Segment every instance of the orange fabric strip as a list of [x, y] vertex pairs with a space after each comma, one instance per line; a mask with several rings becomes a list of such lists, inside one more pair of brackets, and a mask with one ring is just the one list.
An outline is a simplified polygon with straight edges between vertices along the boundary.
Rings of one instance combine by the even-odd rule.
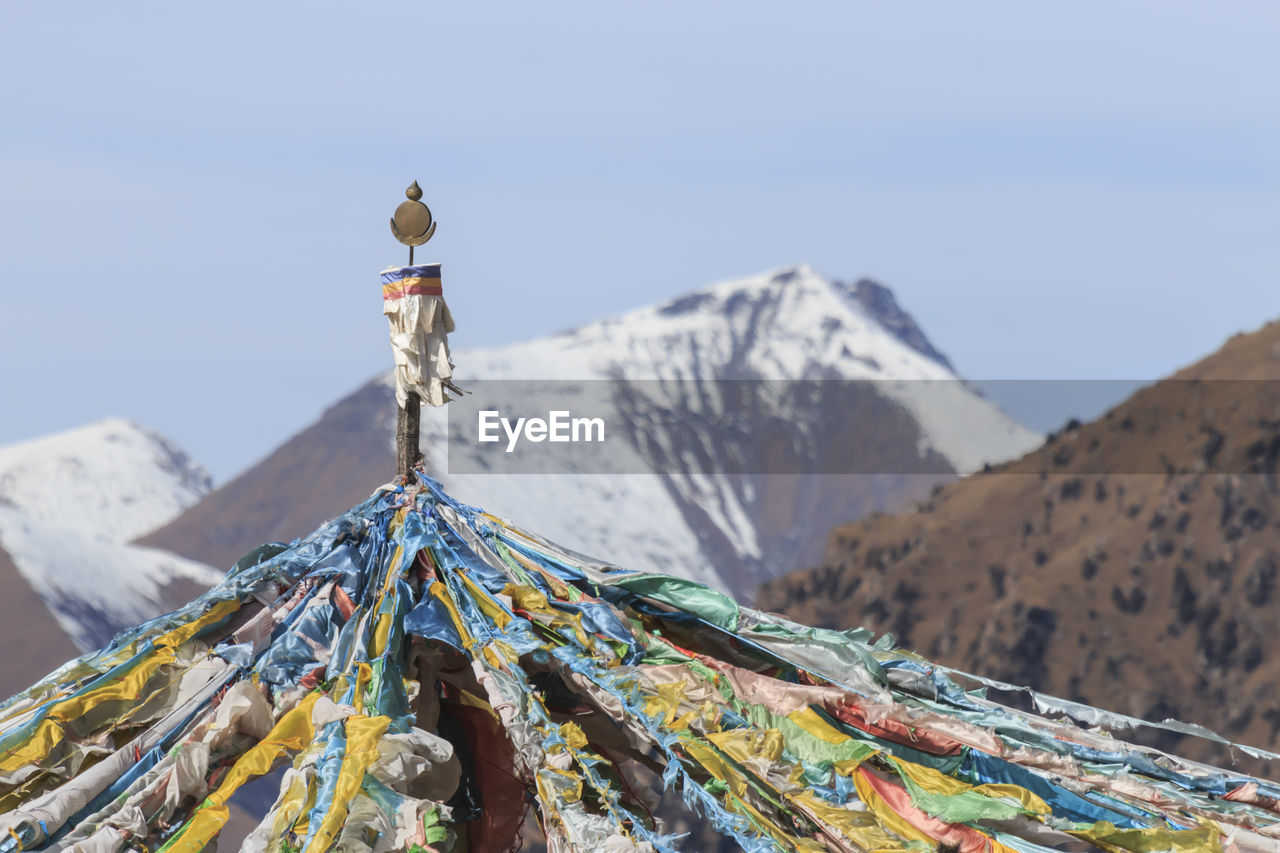
[[439, 279], [405, 279], [400, 281], [385, 285], [382, 287], [384, 302], [413, 295], [427, 295], [442, 296], [442, 285]]

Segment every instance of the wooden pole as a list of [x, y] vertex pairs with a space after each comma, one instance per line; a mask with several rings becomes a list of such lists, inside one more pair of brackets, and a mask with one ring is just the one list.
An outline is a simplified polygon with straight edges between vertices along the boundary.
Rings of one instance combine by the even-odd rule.
[[[405, 191], [406, 200], [398, 206], [390, 222], [391, 231], [398, 241], [409, 247], [409, 267], [414, 266], [414, 246], [426, 244], [434, 234], [436, 226], [429, 208], [421, 202], [422, 190], [415, 180]], [[414, 481], [413, 468], [421, 458], [419, 446], [421, 400], [417, 393], [408, 393], [405, 407], [399, 409], [396, 434], [397, 476], [405, 478], [407, 484]]]
[[418, 393], [410, 392], [405, 406], [399, 409], [396, 436], [397, 460], [397, 475], [405, 478], [408, 484], [414, 482], [413, 468], [421, 457], [419, 446], [420, 420], [420, 399]]

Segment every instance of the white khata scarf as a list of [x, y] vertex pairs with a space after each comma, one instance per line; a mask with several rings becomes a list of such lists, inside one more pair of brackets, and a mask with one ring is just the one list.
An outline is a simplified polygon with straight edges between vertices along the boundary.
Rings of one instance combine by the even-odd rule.
[[409, 392], [417, 393], [423, 405], [440, 406], [462, 393], [451, 381], [453, 370], [447, 336], [456, 327], [443, 297], [439, 263], [388, 269], [381, 274], [383, 297], [383, 313], [388, 316], [395, 367], [396, 395], [401, 408], [406, 405]]

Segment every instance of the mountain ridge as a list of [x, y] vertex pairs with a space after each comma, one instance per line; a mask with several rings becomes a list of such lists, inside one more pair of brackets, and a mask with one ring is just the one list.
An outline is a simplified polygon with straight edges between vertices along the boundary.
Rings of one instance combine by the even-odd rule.
[[[812, 454], [873, 454], [889, 474], [841, 484], [825, 479], [804, 488], [782, 476], [732, 481], [682, 468], [682, 453], [698, 449], [687, 445], [667, 447], [663, 460], [646, 456], [654, 474], [606, 477], [560, 473], [516, 481], [505, 475], [448, 474], [441, 453], [447, 433], [442, 411], [424, 410], [422, 433], [428, 467], [463, 499], [485, 505], [585, 553], [637, 554], [643, 568], [673, 572], [721, 587], [742, 589], [810, 554], [816, 560], [833, 512], [859, 515], [923, 495], [936, 483], [1039, 442], [1040, 436], [1015, 424], [965, 385], [886, 287], [836, 283], [801, 265], [714, 284], [682, 296], [545, 337], [494, 347], [457, 351], [455, 377], [462, 386], [477, 379], [536, 380], [651, 379], [867, 380], [864, 411], [845, 425], [826, 412], [824, 432], [812, 440]], [[389, 372], [344, 397], [315, 422], [189, 512], [139, 541], [224, 566], [263, 540], [292, 538], [354, 502], [322, 491], [327, 471], [353, 490], [390, 478], [393, 410]], [[685, 424], [686, 442], [713, 431], [723, 410], [693, 411], [685, 401], [664, 397], [629, 401]], [[282, 510], [281, 480], [293, 481], [308, 491], [298, 512]], [[752, 542], [774, 543], [789, 530], [789, 541], [768, 554]], [[724, 435], [701, 437], [714, 446]]]

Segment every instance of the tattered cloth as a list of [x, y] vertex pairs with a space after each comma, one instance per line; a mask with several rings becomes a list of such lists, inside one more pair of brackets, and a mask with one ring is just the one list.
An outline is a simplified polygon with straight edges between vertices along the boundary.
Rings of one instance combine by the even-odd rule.
[[[0, 851], [202, 853], [228, 824], [237, 791], [279, 769], [275, 799], [239, 849], [248, 853], [443, 853], [514, 850], [529, 807], [551, 853], [661, 853], [713, 849], [701, 837], [675, 838], [673, 821], [697, 818], [745, 853], [927, 853], [945, 846], [961, 853], [1271, 853], [1280, 852], [1280, 785], [1230, 768], [1214, 768], [1116, 738], [1099, 726], [1181, 732], [1226, 743], [1208, 731], [1178, 724], [1153, 724], [1031, 692], [1030, 699], [1053, 719], [1002, 704], [965, 685], [987, 681], [925, 660], [865, 631], [811, 628], [740, 605], [721, 592], [677, 577], [631, 571], [577, 554], [447, 495], [436, 482], [416, 474], [413, 483], [387, 485], [357, 507], [290, 545], [265, 545], [240, 560], [222, 582], [183, 608], [118, 635], [109, 646], [71, 662], [0, 706]], [[1280, 756], [1235, 744], [1228, 747], [1269, 763]]]
[[394, 358], [397, 401], [401, 407], [406, 405], [409, 393], [417, 393], [423, 405], [439, 406], [449, 401], [453, 369], [447, 336], [456, 327], [443, 297], [439, 263], [386, 269], [381, 275], [383, 298], [383, 312], [389, 319], [391, 344]]

